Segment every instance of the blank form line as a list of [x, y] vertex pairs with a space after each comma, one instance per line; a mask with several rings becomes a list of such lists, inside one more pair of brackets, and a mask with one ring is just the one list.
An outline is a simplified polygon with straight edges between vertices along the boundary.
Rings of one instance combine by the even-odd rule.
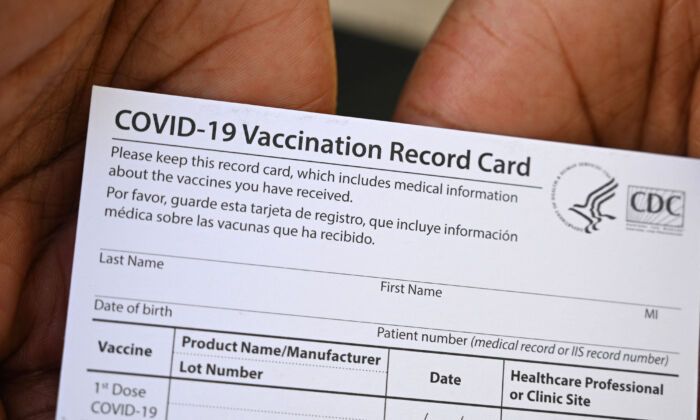
[[359, 320], [329, 317], [268, 311], [229, 307], [173, 302], [147, 299], [123, 297], [103, 295], [94, 295], [98, 298], [146, 302], [209, 309], [214, 309], [270, 315], [343, 322], [359, 324], [363, 324], [379, 326], [386, 326], [448, 332], [496, 337], [500, 337], [556, 343], [572, 344], [639, 351], [652, 352], [678, 355], [681, 353], [674, 351], [642, 348], [630, 347], [615, 345], [591, 343], [530, 337], [478, 332], [421, 326], [378, 322], [374, 321]]
[[682, 307], [636, 302], [624, 301], [556, 294], [496, 288], [492, 288], [476, 286], [406, 279], [362, 274], [320, 270], [315, 269], [254, 263], [238, 261], [206, 258], [186, 256], [109, 248], [100, 248], [100, 251], [126, 253], [196, 261], [209, 262], [275, 269], [333, 275], [339, 276], [354, 277], [410, 283], [423, 284], [436, 286], [451, 287], [485, 291], [508, 293], [551, 298], [574, 300], [618, 305], [622, 305], [681, 311]]
[[524, 188], [531, 189], [543, 189], [542, 186], [514, 183], [496, 181], [480, 179], [459, 177], [426, 173], [365, 166], [344, 164], [333, 162], [329, 162], [269, 155], [217, 149], [163, 143], [141, 140], [130, 139], [113, 137], [112, 140], [116, 141], [169, 147], [232, 154], [262, 158], [283, 160], [325, 165], [345, 167], [356, 169], [361, 169], [411, 175], [448, 179], [470, 182], [482, 183]]

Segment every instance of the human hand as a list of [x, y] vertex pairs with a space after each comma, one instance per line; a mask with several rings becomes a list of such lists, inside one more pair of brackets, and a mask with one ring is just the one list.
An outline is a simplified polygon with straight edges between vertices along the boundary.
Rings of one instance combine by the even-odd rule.
[[51, 419], [54, 415], [72, 255], [89, 98], [94, 84], [324, 112], [334, 112], [336, 85], [334, 52], [328, 6], [324, 1], [260, 0], [205, 1], [101, 0], [0, 0], [0, 128], [0, 294], [0, 392], [6, 415], [0, 402], [0, 419]]
[[485, 0], [481, 1], [459, 0], [454, 3], [421, 56], [406, 86], [395, 115], [400, 121], [527, 137], [695, 156], [700, 156], [700, 84], [696, 84], [700, 54], [700, 2], [696, 0], [618, 1], [592, 0], [586, 1], [536, 0], [514, 1]]

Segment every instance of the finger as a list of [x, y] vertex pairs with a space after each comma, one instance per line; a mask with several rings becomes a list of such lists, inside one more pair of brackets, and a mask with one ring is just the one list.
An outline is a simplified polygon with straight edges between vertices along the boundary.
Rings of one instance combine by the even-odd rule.
[[[563, 2], [552, 0], [514, 2], [506, 1], [462, 1], [454, 2], [416, 64], [402, 95], [395, 116], [398, 120], [519, 136], [630, 148], [641, 146], [645, 141], [645, 129], [654, 134], [665, 133], [667, 151], [683, 150], [682, 115], [677, 110], [687, 106], [688, 95], [674, 96], [673, 92], [688, 88], [691, 72], [689, 66], [677, 71], [654, 67], [661, 10], [659, 2], [616, 1]], [[663, 43], [665, 53], [681, 35], [668, 35]], [[656, 85], [657, 73], [669, 76]], [[660, 144], [652, 140], [645, 144], [660, 149]], [[663, 29], [670, 26], [665, 16]], [[657, 123], [644, 125], [646, 119]]]

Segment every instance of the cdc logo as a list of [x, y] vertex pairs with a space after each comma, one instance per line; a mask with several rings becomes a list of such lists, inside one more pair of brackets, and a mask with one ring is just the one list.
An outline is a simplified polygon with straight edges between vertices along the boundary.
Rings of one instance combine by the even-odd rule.
[[682, 228], [684, 223], [685, 195], [683, 191], [637, 186], [628, 186], [627, 209], [627, 221], [633, 223], [665, 226], [677, 228]]

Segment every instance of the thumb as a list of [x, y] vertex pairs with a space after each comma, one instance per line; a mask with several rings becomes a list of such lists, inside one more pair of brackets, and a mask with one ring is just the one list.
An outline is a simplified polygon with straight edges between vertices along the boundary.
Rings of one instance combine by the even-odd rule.
[[501, 1], [459, 0], [454, 2], [421, 55], [404, 89], [394, 116], [400, 121], [544, 139], [673, 153], [684, 153], [688, 130], [688, 112], [695, 73], [695, 52], [688, 43], [692, 33], [690, 2], [676, 2], [676, 6], [666, 8], [666, 2], [639, 2], [635, 0], [570, 2], [551, 0]]

